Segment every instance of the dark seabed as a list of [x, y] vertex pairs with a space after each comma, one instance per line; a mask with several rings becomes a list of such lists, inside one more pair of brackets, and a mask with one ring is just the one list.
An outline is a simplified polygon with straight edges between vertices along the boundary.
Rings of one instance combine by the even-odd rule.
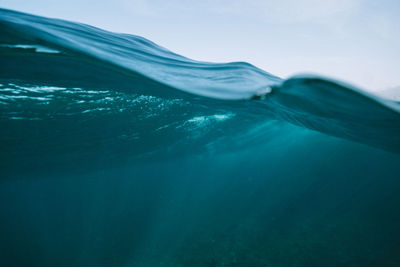
[[0, 221], [0, 266], [322, 266], [400, 266], [400, 183], [399, 178], [400, 154], [400, 106], [397, 102], [375, 96], [341, 82], [314, 76], [299, 76], [284, 80], [244, 62], [218, 64], [195, 61], [173, 53], [139, 36], [107, 32], [91, 26], [0, 9]]

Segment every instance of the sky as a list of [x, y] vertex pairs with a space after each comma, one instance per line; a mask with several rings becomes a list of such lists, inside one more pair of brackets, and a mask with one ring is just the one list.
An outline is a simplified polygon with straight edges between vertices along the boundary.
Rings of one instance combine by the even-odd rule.
[[54, 0], [0, 0], [0, 7], [51, 17], [86, 23], [111, 31], [135, 34], [147, 38], [172, 51], [196, 60], [216, 62], [246, 61], [284, 79], [297, 74], [317, 74], [339, 79], [362, 88], [376, 92], [400, 87], [400, 0], [281, 0], [277, 1], [261, 0], [129, 0], [70, 0], [66, 1]]

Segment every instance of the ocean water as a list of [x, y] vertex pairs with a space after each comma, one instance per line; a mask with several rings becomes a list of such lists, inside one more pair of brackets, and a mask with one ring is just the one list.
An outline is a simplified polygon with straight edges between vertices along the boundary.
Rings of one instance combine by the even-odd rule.
[[284, 80], [244, 62], [218, 64], [195, 61], [176, 54], [139, 36], [109, 32], [87, 25], [0, 9], [0, 266], [338, 266], [400, 266], [400, 174], [400, 104], [339, 81], [317, 76], [298, 76]]

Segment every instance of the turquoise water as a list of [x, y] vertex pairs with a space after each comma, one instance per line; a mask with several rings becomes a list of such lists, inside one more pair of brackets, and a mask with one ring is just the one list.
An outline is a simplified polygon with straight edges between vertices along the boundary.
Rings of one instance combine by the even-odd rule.
[[139, 36], [112, 33], [86, 25], [0, 9], [0, 220], [0, 261], [2, 266], [344, 266], [400, 266], [399, 197], [400, 131], [400, 105], [341, 82], [317, 76], [299, 76], [284, 80], [244, 62], [218, 64], [195, 61], [173, 53]]

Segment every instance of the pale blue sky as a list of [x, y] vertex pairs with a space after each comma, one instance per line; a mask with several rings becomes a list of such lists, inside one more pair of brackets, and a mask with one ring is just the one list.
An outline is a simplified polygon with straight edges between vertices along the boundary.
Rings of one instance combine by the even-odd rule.
[[369, 90], [377, 91], [400, 85], [400, 0], [280, 0], [273, 1], [263, 0], [205, 0], [201, 1], [189, 0], [168, 0], [115, 0], [111, 1], [97, 0], [71, 0], [67, 1], [45, 0], [0, 0], [0, 7], [13, 9], [50, 17], [55, 17], [86, 23], [113, 31], [141, 35], [175, 52], [197, 60], [220, 62], [237, 61], [247, 61], [275, 75], [286, 77], [300, 73], [315, 73], [341, 79]]

